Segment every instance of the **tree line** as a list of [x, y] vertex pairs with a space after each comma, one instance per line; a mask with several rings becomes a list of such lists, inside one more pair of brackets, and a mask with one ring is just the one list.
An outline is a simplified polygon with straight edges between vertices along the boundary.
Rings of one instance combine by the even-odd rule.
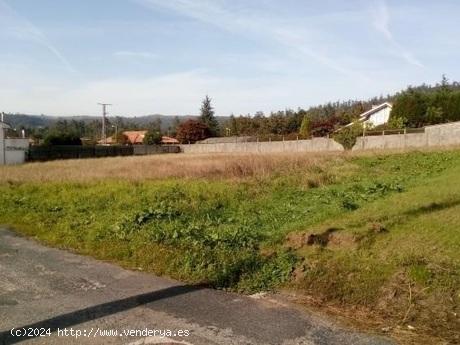
[[[338, 129], [358, 119], [359, 115], [371, 109], [373, 105], [388, 102], [394, 103], [389, 122], [379, 129], [394, 128], [417, 127], [460, 120], [460, 83], [450, 82], [444, 75], [441, 81], [433, 86], [429, 85], [411, 86], [397, 94], [377, 97], [363, 101], [354, 100], [331, 102], [306, 109], [300, 108], [296, 110], [288, 109], [271, 113], [266, 115], [262, 112], [257, 112], [253, 115], [232, 115], [224, 121], [216, 117], [211, 98], [207, 95], [202, 102], [199, 117], [182, 120], [176, 116], [165, 132], [160, 118], [145, 125], [140, 126], [132, 121], [119, 117], [106, 120], [107, 135], [115, 137], [117, 143], [126, 144], [127, 140], [121, 132], [128, 130], [148, 130], [146, 137], [146, 144], [155, 144], [160, 142], [163, 134], [175, 137], [182, 143], [191, 143], [211, 137], [228, 136], [249, 136], [274, 139], [283, 137], [288, 139], [296, 137], [301, 138], [320, 137], [334, 135]], [[89, 121], [60, 119], [51, 127], [39, 127], [27, 128], [29, 135], [48, 144], [66, 141], [74, 143], [84, 137], [91, 143], [95, 143], [101, 132], [101, 121], [96, 119]], [[340, 135], [352, 137], [345, 140], [353, 140], [353, 136], [363, 129], [358, 126], [354, 126]]]

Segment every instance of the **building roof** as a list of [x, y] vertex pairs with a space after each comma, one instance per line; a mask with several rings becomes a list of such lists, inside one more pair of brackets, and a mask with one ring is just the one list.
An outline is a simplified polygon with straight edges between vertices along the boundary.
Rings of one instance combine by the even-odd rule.
[[8, 129], [11, 128], [9, 124], [8, 126], [8, 124], [4, 122], [0, 122], [0, 128]]
[[123, 134], [127, 137], [128, 141], [132, 144], [143, 144], [143, 140], [147, 132], [147, 130], [143, 130], [139, 131], [124, 131]]
[[179, 144], [179, 141], [177, 139], [167, 136], [162, 136], [162, 138], [161, 142], [164, 144]]
[[[147, 132], [147, 130], [143, 130], [139, 131], [123, 131], [122, 134], [126, 136], [127, 139], [130, 144], [143, 144], [143, 140]], [[161, 144], [179, 144], [178, 140], [172, 137], [166, 136], [162, 136]], [[116, 141], [114, 137], [107, 137], [106, 142], [106, 144], [111, 145], [116, 143]], [[98, 143], [102, 145], [102, 140], [99, 140]]]

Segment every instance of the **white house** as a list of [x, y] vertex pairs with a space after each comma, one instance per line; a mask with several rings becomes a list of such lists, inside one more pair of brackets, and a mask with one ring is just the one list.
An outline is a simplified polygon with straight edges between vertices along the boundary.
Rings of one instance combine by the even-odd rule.
[[389, 120], [392, 108], [392, 104], [385, 102], [385, 103], [372, 107], [372, 109], [360, 115], [358, 122], [359, 121], [374, 127], [386, 124]]
[[361, 114], [357, 120], [341, 128], [345, 128], [350, 126], [358, 122], [363, 123], [364, 126], [374, 127], [386, 124], [389, 120], [392, 108], [392, 104], [386, 102], [379, 105], [375, 105], [369, 110]]
[[12, 127], [7, 124], [0, 121], [0, 165], [13, 164], [17, 164], [24, 163], [25, 159], [25, 154], [29, 147], [29, 140], [24, 138], [6, 138], [6, 130]]

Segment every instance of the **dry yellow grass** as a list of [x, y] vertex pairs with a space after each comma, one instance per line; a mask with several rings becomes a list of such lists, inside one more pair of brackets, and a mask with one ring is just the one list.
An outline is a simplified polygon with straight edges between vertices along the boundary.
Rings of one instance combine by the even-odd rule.
[[0, 183], [11, 182], [36, 182], [63, 181], [86, 182], [108, 179], [119, 179], [133, 181], [167, 178], [226, 178], [265, 177], [275, 173], [280, 173], [303, 169], [311, 171], [314, 167], [318, 168], [323, 167], [331, 161], [346, 160], [346, 155], [341, 154], [223, 154], [205, 154], [201, 155], [159, 155], [103, 158], [97, 159], [65, 160], [37, 163], [30, 163], [25, 165], [0, 167]]

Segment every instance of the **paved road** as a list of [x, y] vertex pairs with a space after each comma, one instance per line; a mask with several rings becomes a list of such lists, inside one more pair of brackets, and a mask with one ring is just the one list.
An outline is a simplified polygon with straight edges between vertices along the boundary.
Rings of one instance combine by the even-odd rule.
[[[197, 345], [218, 344], [281, 344], [286, 345], [297, 344], [308, 345], [318, 344], [389, 345], [389, 341], [382, 338], [355, 333], [341, 329], [326, 321], [292, 307], [263, 298], [259, 299], [199, 287], [189, 286], [170, 280], [143, 273], [126, 270], [114, 265], [55, 249], [45, 247], [31, 240], [20, 237], [6, 230], [0, 229], [0, 344], [9, 344], [21, 342], [36, 344], [189, 344]], [[24, 338], [10, 336], [11, 328], [40, 328], [53, 330], [51, 337]], [[118, 335], [106, 337], [94, 336], [96, 330], [119, 331]], [[119, 335], [126, 330], [137, 330], [138, 336]], [[186, 337], [177, 337], [180, 330], [184, 333], [189, 330], [190, 335]], [[146, 330], [155, 330], [164, 332], [148, 335]], [[162, 330], [176, 331], [176, 337], [166, 333]], [[69, 336], [64, 338], [64, 328]], [[77, 339], [78, 331], [82, 336]]]

